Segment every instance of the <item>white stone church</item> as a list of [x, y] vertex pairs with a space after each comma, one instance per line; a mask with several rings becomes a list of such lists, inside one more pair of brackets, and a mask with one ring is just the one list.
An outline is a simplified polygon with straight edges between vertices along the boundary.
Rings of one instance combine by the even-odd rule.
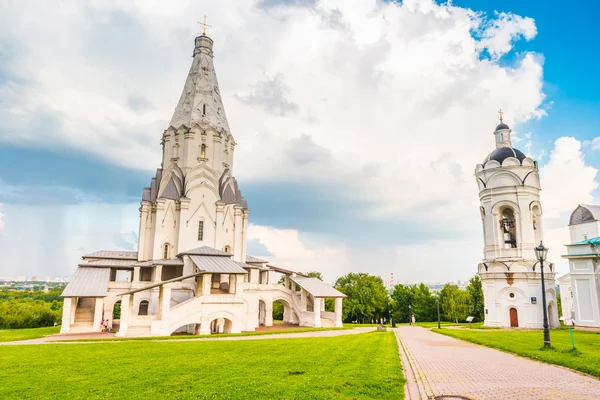
[[[280, 301], [284, 307], [284, 322], [312, 327], [342, 326], [342, 293], [318, 279], [269, 265], [267, 261], [247, 255], [246, 240], [249, 210], [233, 173], [235, 141], [228, 124], [213, 64], [213, 40], [203, 34], [195, 39], [192, 64], [180, 99], [169, 126], [162, 135], [162, 162], [148, 189], [144, 188], [141, 202], [138, 251], [99, 251], [85, 255], [63, 292], [64, 302], [61, 333], [100, 331], [102, 321], [109, 321], [122, 337], [164, 335], [180, 332], [201, 334], [254, 331], [258, 326], [273, 326], [272, 311], [274, 301]], [[335, 298], [335, 310], [325, 311], [325, 298]], [[120, 303], [120, 321], [113, 321], [113, 309]], [[283, 285], [277, 282], [280, 275], [285, 276]]]
[[[498, 327], [542, 328], [543, 316], [541, 275], [539, 262], [536, 258], [534, 248], [543, 240], [542, 207], [540, 200], [541, 187], [537, 162], [526, 156], [520, 151], [512, 147], [511, 138], [511, 129], [501, 120], [494, 132], [496, 147], [475, 170], [481, 204], [480, 211], [484, 236], [484, 260], [478, 265], [478, 273], [481, 278], [484, 295], [485, 315], [484, 325]], [[555, 282], [555, 273], [552, 263], [544, 262], [544, 275], [549, 327], [559, 327]]]

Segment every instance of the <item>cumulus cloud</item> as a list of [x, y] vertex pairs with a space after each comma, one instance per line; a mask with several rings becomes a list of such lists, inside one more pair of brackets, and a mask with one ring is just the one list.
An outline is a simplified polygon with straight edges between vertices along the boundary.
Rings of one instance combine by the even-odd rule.
[[[587, 204], [593, 202], [593, 192], [598, 186], [596, 180], [598, 169], [586, 164], [581, 148], [581, 142], [572, 137], [562, 137], [556, 140], [548, 162], [540, 171], [541, 181], [543, 190], [542, 195], [545, 217], [551, 219], [559, 217], [566, 213], [574, 210], [579, 203]], [[566, 219], [563, 224], [567, 223]]]
[[[0, 212], [0, 235], [3, 232], [4, 228], [4, 222], [3, 220], [4, 214], [3, 214]], [[0, 203], [0, 211], [2, 210], [3, 205], [4, 204]]]
[[[243, 2], [228, 0], [203, 4], [180, 1], [153, 4], [112, 1], [64, 4], [60, 8], [43, 1], [36, 2], [36, 14], [14, 1], [4, 6], [0, 21], [0, 120], [8, 122], [0, 128], [0, 140], [90, 151], [123, 166], [151, 170], [160, 164], [160, 136], [167, 125], [185, 81], [197, 25], [190, 15], [210, 15], [217, 73], [229, 123], [237, 142], [235, 170], [242, 187], [249, 182], [282, 181], [291, 184], [327, 186], [336, 197], [350, 199], [367, 207], [356, 211], [356, 220], [397, 221], [400, 230], [404, 221], [432, 227], [431, 235], [469, 236], [478, 225], [478, 198], [472, 170], [494, 147], [493, 131], [498, 107], [505, 110], [505, 118], [511, 125], [543, 116], [543, 59], [537, 54], [523, 51], [512, 65], [500, 64], [497, 59], [511, 50], [515, 40], [534, 38], [536, 31], [533, 19], [505, 13], [488, 18], [471, 10], [429, 0], [406, 0], [400, 3], [375, 0], [315, 0]], [[305, 245], [296, 231], [278, 231], [254, 227], [255, 235], [276, 257], [290, 251], [283, 264], [321, 265], [325, 259], [350, 269], [344, 245]], [[480, 244], [474, 242], [465, 251], [480, 253]], [[486, 50], [492, 57], [481, 57]]]
[[514, 42], [522, 37], [528, 40], [533, 39], [537, 33], [535, 22], [532, 18], [519, 16], [511, 13], [498, 13], [496, 19], [486, 22], [481, 25], [481, 39], [478, 44], [478, 48], [487, 50], [492, 57], [497, 59], [511, 50]]
[[591, 142], [591, 146], [592, 150], [600, 150], [600, 137], [595, 137]]
[[303, 241], [299, 236], [299, 232], [295, 230], [276, 229], [264, 226], [250, 225], [248, 232], [248, 240], [257, 241], [264, 246], [270, 255], [268, 259], [270, 264], [300, 272], [317, 271], [321, 272], [325, 280], [331, 282], [348, 271], [350, 264], [345, 245], [325, 245], [321, 243], [315, 243], [306, 246], [305, 242], [318, 241], [316, 237], [311, 239], [309, 234]]

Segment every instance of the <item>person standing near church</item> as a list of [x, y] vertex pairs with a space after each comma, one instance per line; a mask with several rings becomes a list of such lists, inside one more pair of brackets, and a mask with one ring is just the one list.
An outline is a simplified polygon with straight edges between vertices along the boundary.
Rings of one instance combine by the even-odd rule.
[[411, 318], [411, 325], [414, 326], [416, 325], [416, 319], [414, 315], [414, 313]]

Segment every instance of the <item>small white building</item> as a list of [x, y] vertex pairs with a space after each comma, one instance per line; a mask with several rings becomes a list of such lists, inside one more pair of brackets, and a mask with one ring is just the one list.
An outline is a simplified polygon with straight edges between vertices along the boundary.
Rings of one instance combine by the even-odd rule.
[[[169, 126], [162, 135], [162, 162], [149, 186], [142, 191], [138, 251], [99, 251], [85, 255], [63, 292], [64, 302], [61, 333], [100, 331], [102, 320], [119, 327], [118, 336], [169, 335], [176, 331], [205, 334], [212, 333], [252, 331], [262, 325], [271, 327], [273, 303], [280, 300], [284, 307], [284, 322], [313, 327], [342, 326], [342, 293], [318, 279], [272, 266], [266, 261], [246, 255], [246, 239], [249, 209], [233, 174], [233, 158], [236, 142], [231, 133], [221, 98], [213, 62], [213, 40], [204, 35], [196, 37], [192, 64], [181, 96]], [[335, 311], [325, 312], [325, 298], [335, 298]], [[112, 321], [113, 310], [120, 305], [120, 321]], [[275, 274], [285, 276], [283, 285], [278, 283]]]
[[[494, 131], [496, 147], [475, 170], [481, 204], [480, 211], [484, 237], [484, 258], [478, 267], [478, 273], [481, 277], [485, 304], [485, 326], [506, 327], [543, 328], [542, 292], [540, 266], [533, 248], [543, 240], [542, 211], [539, 194], [541, 190], [537, 163], [518, 150], [512, 147], [509, 126], [501, 121]], [[544, 271], [548, 317], [550, 327], [559, 326], [555, 284], [555, 274], [551, 262], [545, 262]]]
[[569, 260], [569, 280], [565, 280], [565, 287], [561, 281], [561, 292], [568, 287], [571, 294], [573, 314], [567, 314], [574, 318], [576, 326], [600, 328], [600, 268], [598, 264], [600, 259], [600, 205], [579, 205], [570, 216], [569, 226], [571, 243], [566, 245], [568, 254], [562, 256]]
[[575, 319], [575, 313], [573, 296], [573, 292], [571, 280], [571, 275], [568, 273], [558, 278], [557, 281], [560, 288], [561, 308], [563, 317], [570, 317]]

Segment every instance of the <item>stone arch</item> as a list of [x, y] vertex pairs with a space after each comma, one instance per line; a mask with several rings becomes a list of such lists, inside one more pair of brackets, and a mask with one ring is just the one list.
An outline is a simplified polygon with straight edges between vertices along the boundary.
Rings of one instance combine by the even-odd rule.
[[141, 315], [149, 315], [150, 303], [148, 299], [143, 299], [139, 301], [137, 307], [138, 313], [136, 314]]
[[486, 186], [489, 188], [511, 186], [521, 186], [522, 182], [518, 175], [510, 171], [506, 170], [501, 170], [492, 174], [488, 180], [487, 179]]

